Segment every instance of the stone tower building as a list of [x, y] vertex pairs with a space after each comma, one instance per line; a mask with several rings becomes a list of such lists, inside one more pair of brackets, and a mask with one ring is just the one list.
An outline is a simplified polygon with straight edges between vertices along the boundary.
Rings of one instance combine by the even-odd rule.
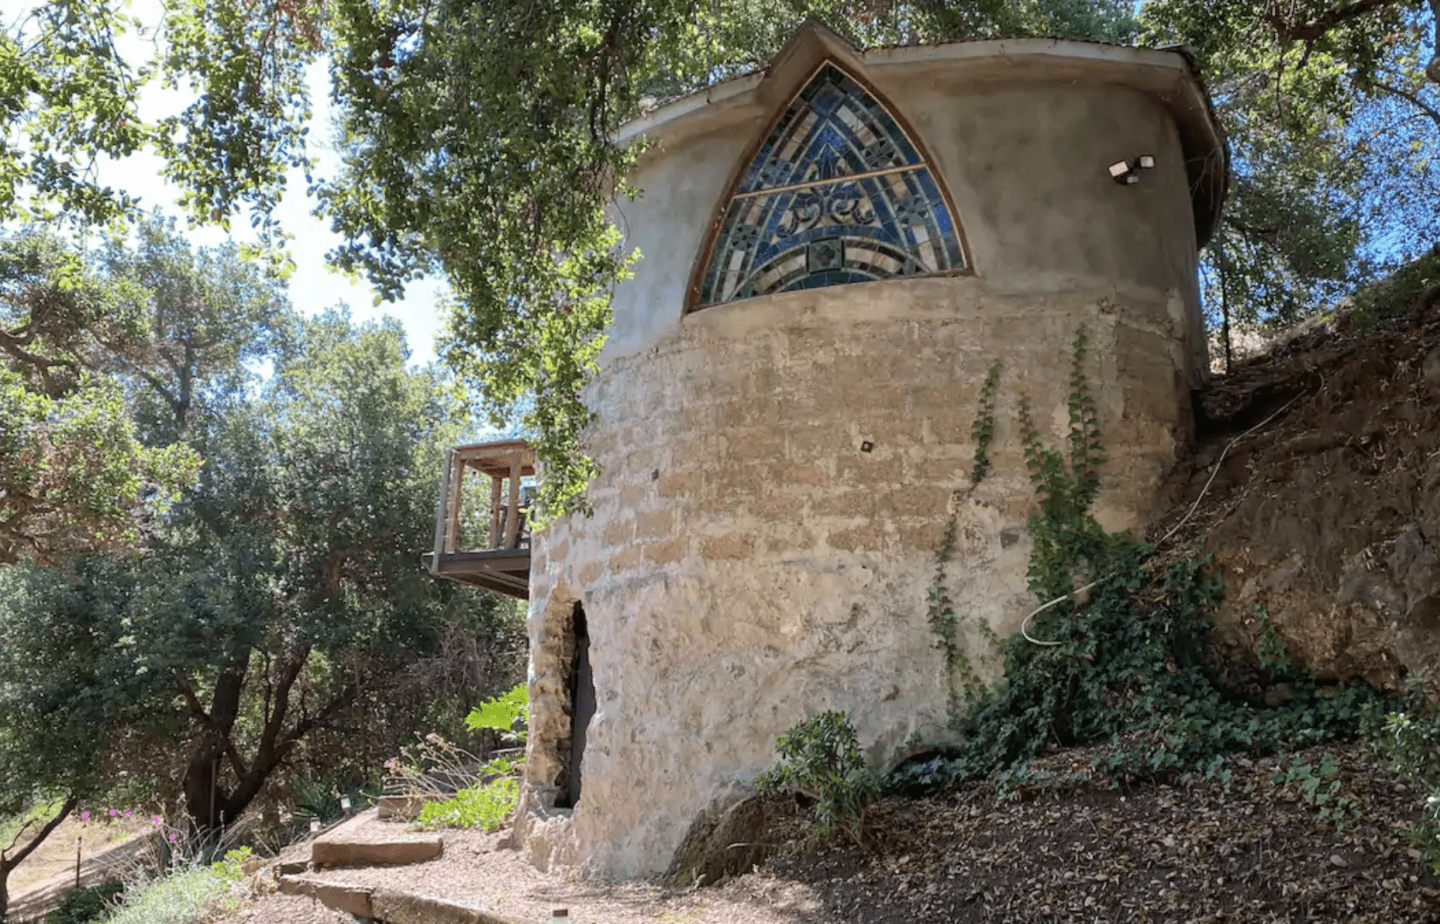
[[[633, 179], [644, 197], [616, 207], [618, 224], [644, 256], [614, 298], [614, 324], [587, 399], [598, 415], [587, 445], [602, 470], [589, 491], [595, 514], [560, 519], [532, 540], [529, 596], [531, 734], [518, 835], [536, 863], [577, 862], [606, 877], [662, 872], [697, 814], [742, 794], [774, 758], [775, 735], [817, 709], [848, 709], [873, 765], [885, 769], [915, 739], [944, 737], [951, 679], [926, 614], [936, 554], [952, 511], [958, 518], [950, 588], [965, 612], [1008, 634], [1029, 609], [1026, 520], [1034, 506], [1014, 416], [1022, 397], [1057, 444], [1066, 434], [1071, 342], [1083, 328], [1108, 462], [1097, 515], [1110, 529], [1142, 525], [1156, 503], [1156, 488], [1188, 441], [1190, 388], [1206, 370], [1195, 256], [1217, 221], [1227, 182], [1225, 147], [1202, 86], [1184, 53], [1038, 38], [858, 50], [821, 25], [809, 24], [764, 70], [663, 105], [624, 128], [625, 140], [650, 139]], [[1002, 363], [990, 477], [971, 491], [972, 428], [981, 386], [996, 359]]]

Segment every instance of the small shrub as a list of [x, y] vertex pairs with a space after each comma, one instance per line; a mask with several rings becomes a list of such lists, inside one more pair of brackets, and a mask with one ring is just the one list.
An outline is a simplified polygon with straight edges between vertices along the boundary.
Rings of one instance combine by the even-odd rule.
[[162, 878], [128, 890], [124, 904], [108, 920], [107, 924], [195, 924], [219, 912], [233, 910], [239, 903], [229, 895], [231, 880], [226, 873], [210, 866], [179, 867]]
[[517, 780], [510, 776], [504, 776], [491, 782], [461, 789], [451, 799], [427, 804], [423, 807], [417, 822], [423, 828], [451, 827], [456, 828], [472, 828], [478, 826], [487, 832], [496, 831], [511, 818], [518, 804], [519, 788]]
[[858, 844], [862, 843], [865, 807], [880, 796], [879, 780], [866, 764], [859, 750], [856, 732], [845, 712], [825, 711], [814, 715], [792, 727], [777, 738], [776, 746], [780, 761], [757, 780], [757, 787], [762, 794], [798, 793], [814, 801], [813, 813], [817, 830], [824, 836], [831, 836], [838, 828]]
[[91, 924], [105, 919], [116, 898], [124, 889], [123, 882], [111, 881], [73, 891], [66, 895], [61, 905], [45, 917], [45, 924]]
[[478, 778], [475, 767], [480, 765], [479, 758], [434, 732], [423, 737], [417, 746], [402, 749], [401, 754], [386, 761], [384, 765], [385, 775], [384, 789], [389, 794], [411, 796], [434, 796], [448, 794]]
[[1419, 788], [1425, 799], [1420, 818], [1407, 832], [1407, 837], [1425, 856], [1433, 872], [1440, 876], [1440, 707], [1427, 701], [1422, 693], [1423, 677], [1412, 675], [1408, 701], [1403, 710], [1377, 716], [1370, 729], [1369, 742], [1372, 753]]
[[526, 721], [528, 714], [528, 693], [525, 683], [520, 683], [503, 695], [483, 702], [466, 717], [466, 725], [470, 730], [492, 729], [510, 735], [523, 744], [527, 737]]
[[1345, 792], [1338, 759], [1328, 751], [1322, 755], [1317, 764], [1295, 754], [1288, 766], [1276, 768], [1272, 774], [1272, 783], [1283, 790], [1293, 792], [1300, 801], [1316, 809], [1321, 819], [1333, 825], [1337, 831], [1342, 831], [1361, 814], [1358, 805]]

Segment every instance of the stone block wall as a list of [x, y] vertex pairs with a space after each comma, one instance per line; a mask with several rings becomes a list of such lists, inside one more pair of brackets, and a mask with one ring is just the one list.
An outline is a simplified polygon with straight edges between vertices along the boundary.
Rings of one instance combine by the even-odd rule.
[[[525, 799], [516, 834], [536, 864], [574, 863], [607, 878], [661, 873], [698, 813], [741, 795], [774, 759], [774, 737], [815, 710], [848, 710], [872, 765], [884, 770], [918, 741], [944, 739], [952, 682], [926, 612], [937, 552], [953, 510], [957, 528], [948, 584], [959, 609], [1007, 635], [1036, 603], [1027, 589], [1027, 519], [1036, 508], [1016, 421], [1022, 398], [1054, 446], [1067, 438], [1072, 342], [1082, 329], [1090, 342], [1084, 372], [1096, 397], [1107, 460], [1096, 516], [1111, 530], [1139, 526], [1159, 504], [1154, 493], [1190, 437], [1189, 389], [1205, 369], [1196, 277], [1196, 228], [1214, 220], [1191, 209], [1196, 165], [1224, 150], [1191, 150], [1213, 125], [1186, 61], [1180, 55], [1040, 40], [852, 53], [811, 29], [759, 75], [681, 101], [635, 130], [652, 141], [633, 178], [644, 197], [616, 205], [615, 220], [641, 255], [634, 278], [617, 289], [609, 341], [586, 397], [597, 416], [585, 444], [602, 469], [588, 493], [594, 515], [562, 518], [533, 539], [530, 618], [532, 723]], [[908, 120], [965, 231], [967, 272], [788, 292], [694, 310], [690, 282], [727, 191], [757, 140], [822, 55], [833, 55]], [[570, 761], [575, 604], [585, 609], [596, 698], [580, 771], [583, 791], [574, 809], [555, 809]], [[972, 426], [988, 368], [1001, 360], [990, 478], [972, 487]], [[1113, 183], [1106, 166], [1145, 153], [1157, 161], [1135, 186]], [[973, 660], [993, 671], [987, 642], [964, 639]]]
[[[872, 761], [883, 768], [915, 738], [943, 739], [950, 679], [927, 619], [927, 593], [950, 508], [958, 502], [957, 544], [949, 574], [956, 601], [1006, 635], [1033, 604], [1025, 580], [1029, 542], [1023, 525], [1034, 505], [1015, 417], [1023, 396], [1054, 446], [1065, 440], [1072, 342], [1082, 328], [1091, 340], [1084, 372], [1096, 391], [1108, 462], [1099, 516], [1114, 529], [1142, 522], [1153, 503], [1152, 490], [1185, 443], [1185, 350], [1172, 331], [1183, 318], [1183, 301], [1095, 291], [1043, 297], [998, 295], [980, 278], [909, 280], [791, 294], [699, 312], [675, 338], [607, 366], [590, 395], [600, 420], [588, 443], [604, 470], [590, 493], [595, 515], [562, 520], [536, 538], [532, 568], [532, 739], [528, 780], [540, 790], [558, 783], [569, 738], [567, 611], [584, 601], [598, 702], [583, 760], [584, 793], [564, 833], [579, 860], [610, 877], [649, 874], [663, 869], [694, 814], [741, 791], [773, 759], [774, 736], [817, 709], [848, 709]], [[992, 476], [970, 492], [971, 431], [986, 370], [1001, 360]], [[989, 653], [980, 639], [967, 639], [981, 665]]]

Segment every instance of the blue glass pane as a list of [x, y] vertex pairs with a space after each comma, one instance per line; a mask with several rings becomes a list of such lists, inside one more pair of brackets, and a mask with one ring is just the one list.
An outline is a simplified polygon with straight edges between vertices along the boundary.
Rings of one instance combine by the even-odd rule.
[[812, 78], [761, 145], [726, 208], [700, 283], [700, 305], [716, 304], [775, 292], [961, 269], [966, 265], [957, 227], [936, 181], [914, 145], [883, 105], [837, 67], [827, 64]]

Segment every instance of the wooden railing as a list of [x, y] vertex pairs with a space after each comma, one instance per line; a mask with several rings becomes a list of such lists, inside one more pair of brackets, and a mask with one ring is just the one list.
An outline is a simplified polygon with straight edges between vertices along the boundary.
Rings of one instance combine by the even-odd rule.
[[[522, 483], [536, 474], [534, 449], [523, 439], [454, 447], [446, 452], [437, 508], [433, 554], [425, 556], [427, 567], [433, 575], [478, 585], [521, 598], [528, 597], [530, 487]], [[463, 535], [466, 478], [470, 472], [490, 478], [488, 532], [482, 542]]]

